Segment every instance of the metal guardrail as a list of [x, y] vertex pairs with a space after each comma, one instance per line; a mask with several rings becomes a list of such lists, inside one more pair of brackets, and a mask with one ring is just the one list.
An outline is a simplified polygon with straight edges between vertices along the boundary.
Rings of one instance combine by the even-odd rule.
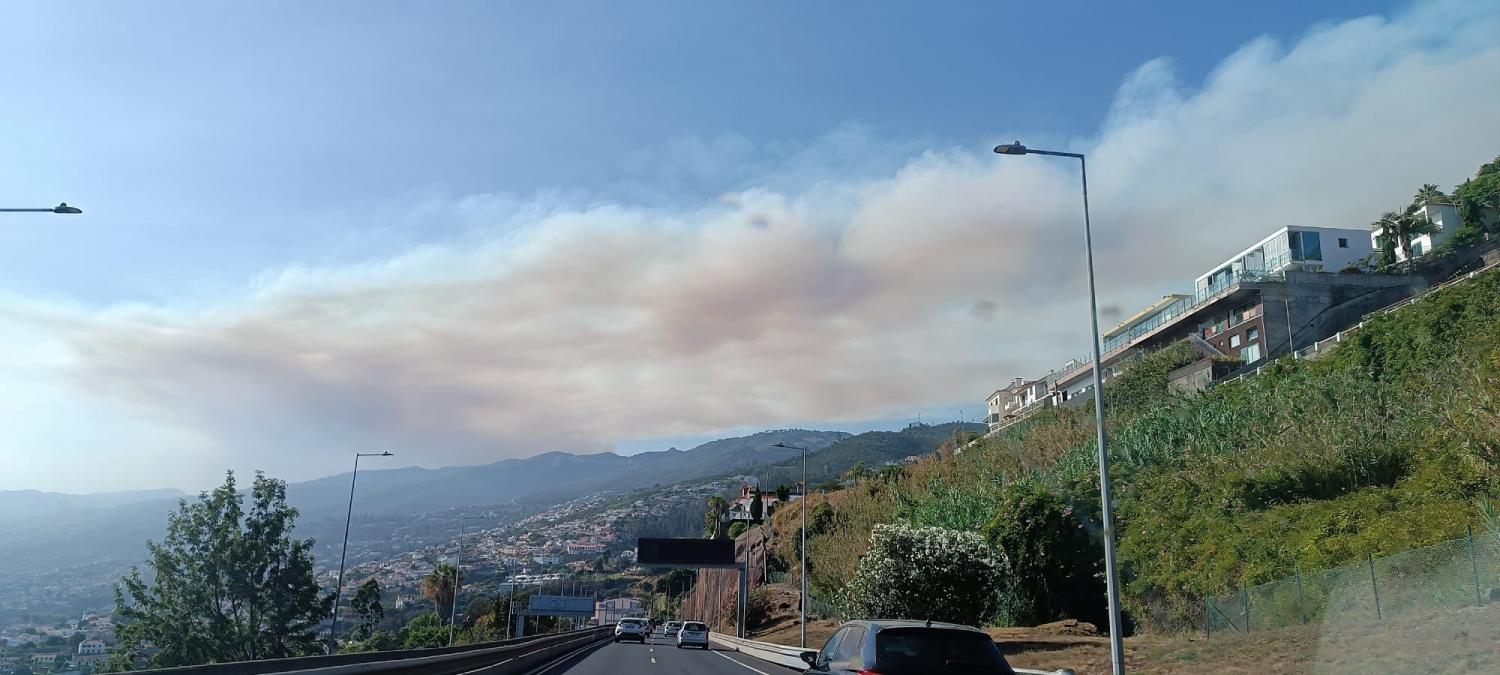
[[506, 666], [489, 672], [493, 675], [505, 675], [538, 665], [557, 656], [602, 640], [612, 635], [613, 626], [601, 626], [563, 633], [534, 636], [505, 641], [450, 647], [286, 658], [186, 666], [137, 671], [154, 675], [263, 675], [317, 670], [320, 675], [373, 675], [377, 673], [391, 675], [451, 675], [483, 667]]
[[[810, 648], [792, 647], [773, 643], [748, 640], [717, 633], [710, 633], [710, 641], [734, 649], [739, 652], [763, 661], [802, 671], [807, 668], [807, 664], [799, 656], [804, 652], [818, 650]], [[1047, 671], [1012, 667], [1018, 675], [1075, 675], [1071, 669], [1062, 669], [1055, 671]]]

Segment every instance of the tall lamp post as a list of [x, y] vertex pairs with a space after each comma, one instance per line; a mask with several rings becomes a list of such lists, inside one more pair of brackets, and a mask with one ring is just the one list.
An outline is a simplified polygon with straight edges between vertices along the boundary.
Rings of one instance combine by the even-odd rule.
[[802, 455], [802, 483], [801, 514], [802, 518], [800, 555], [800, 607], [801, 647], [807, 647], [807, 621], [808, 599], [807, 563], [808, 555], [807, 547], [808, 505], [807, 458], [808, 447], [794, 446], [778, 442], [773, 446], [783, 448], [800, 450]]
[[83, 211], [76, 207], [70, 206], [64, 202], [55, 207], [45, 208], [0, 208], [0, 212], [11, 213], [41, 213], [46, 212], [60, 214], [79, 214]]
[[1086, 163], [1085, 154], [1032, 149], [1017, 142], [996, 146], [994, 152], [1001, 155], [1023, 155], [1032, 154], [1076, 158], [1080, 163], [1084, 217], [1084, 228], [1088, 281], [1090, 298], [1091, 342], [1093, 361], [1094, 396], [1102, 515], [1102, 527], [1104, 540], [1112, 665], [1113, 675], [1123, 675], [1125, 671], [1119, 604], [1119, 580], [1117, 568], [1112, 499], [1102, 391], [1101, 347], [1098, 321], [1097, 300], [1087, 190]]
[[332, 624], [330, 631], [329, 654], [337, 652], [337, 644], [336, 632], [339, 614], [339, 605], [343, 583], [348, 541], [359, 461], [360, 457], [372, 456], [377, 457], [385, 457], [394, 456], [390, 451], [380, 453], [356, 453], [351, 483], [350, 495], [346, 517], [346, 525], [341, 553], [341, 558], [333, 608]]
[[466, 524], [468, 520], [482, 518], [481, 514], [460, 516], [461, 529], [457, 541], [458, 547], [455, 562], [455, 575], [452, 606], [450, 608], [450, 626], [448, 646], [452, 646], [455, 638], [456, 612], [459, 596], [462, 558], [463, 538], [466, 532]]

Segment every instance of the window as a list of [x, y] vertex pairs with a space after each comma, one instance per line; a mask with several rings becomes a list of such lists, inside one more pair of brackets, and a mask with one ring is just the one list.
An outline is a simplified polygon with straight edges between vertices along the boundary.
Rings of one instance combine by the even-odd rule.
[[900, 675], [915, 673], [953, 672], [950, 663], [974, 664], [972, 668], [964, 668], [964, 672], [1007, 672], [1004, 659], [992, 640], [986, 634], [970, 631], [943, 629], [911, 628], [893, 628], [877, 632], [875, 643], [876, 659], [874, 666], [879, 672]]
[[1414, 258], [1423, 254], [1423, 247], [1422, 242], [1418, 241], [1413, 241], [1411, 245], [1412, 255]]
[[1230, 348], [1238, 348], [1241, 344], [1241, 336], [1237, 334], [1230, 337], [1229, 344]]
[[1259, 332], [1258, 327], [1252, 327], [1247, 331], [1246, 336], [1246, 341], [1254, 341], [1258, 340], [1259, 336]]
[[1338, 248], [1348, 248], [1348, 238], [1338, 238]]
[[1293, 231], [1288, 233], [1292, 260], [1297, 261], [1321, 261], [1320, 235], [1316, 232], [1309, 232]]
[[1255, 363], [1260, 360], [1261, 356], [1260, 344], [1249, 344], [1241, 351], [1241, 356], [1245, 364]]
[[830, 661], [839, 659], [837, 655], [840, 648], [840, 644], [845, 636], [849, 633], [850, 628], [844, 628], [836, 633], [830, 638], [821, 651], [818, 660], [819, 665], [827, 665]]

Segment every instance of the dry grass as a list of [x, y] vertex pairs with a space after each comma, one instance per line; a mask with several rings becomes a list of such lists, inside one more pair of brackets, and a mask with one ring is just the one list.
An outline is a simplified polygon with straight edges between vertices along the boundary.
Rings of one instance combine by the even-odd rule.
[[[1335, 675], [1372, 673], [1485, 674], [1500, 672], [1500, 604], [1486, 607], [1407, 615], [1389, 621], [1290, 628], [1247, 635], [1199, 636], [1145, 636], [1125, 640], [1127, 671], [1144, 675], [1195, 675], [1208, 673], [1230, 675], [1301, 674]], [[1108, 639], [1068, 633], [1053, 627], [989, 629], [1013, 666], [1046, 670], [1071, 668], [1079, 675], [1110, 673]], [[770, 627], [754, 639], [796, 646], [800, 632], [795, 618]], [[819, 648], [837, 627], [833, 621], [809, 622], [809, 648]]]

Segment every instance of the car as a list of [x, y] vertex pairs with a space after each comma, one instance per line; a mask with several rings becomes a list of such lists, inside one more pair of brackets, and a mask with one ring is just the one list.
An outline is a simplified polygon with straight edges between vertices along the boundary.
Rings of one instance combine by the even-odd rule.
[[705, 650], [709, 649], [708, 627], [705, 623], [697, 621], [684, 621], [677, 635], [677, 645], [679, 649], [689, 646], [698, 646]]
[[665, 637], [673, 637], [677, 635], [684, 623], [680, 621], [670, 621], [665, 625], [664, 632]]
[[810, 666], [803, 672], [842, 675], [877, 672], [883, 675], [1016, 675], [989, 635], [974, 627], [956, 624], [909, 620], [857, 620], [843, 623], [821, 650], [803, 652], [800, 657]]
[[646, 620], [640, 618], [628, 617], [619, 620], [614, 631], [614, 642], [620, 642], [626, 640], [634, 640], [645, 644], [648, 632]]

